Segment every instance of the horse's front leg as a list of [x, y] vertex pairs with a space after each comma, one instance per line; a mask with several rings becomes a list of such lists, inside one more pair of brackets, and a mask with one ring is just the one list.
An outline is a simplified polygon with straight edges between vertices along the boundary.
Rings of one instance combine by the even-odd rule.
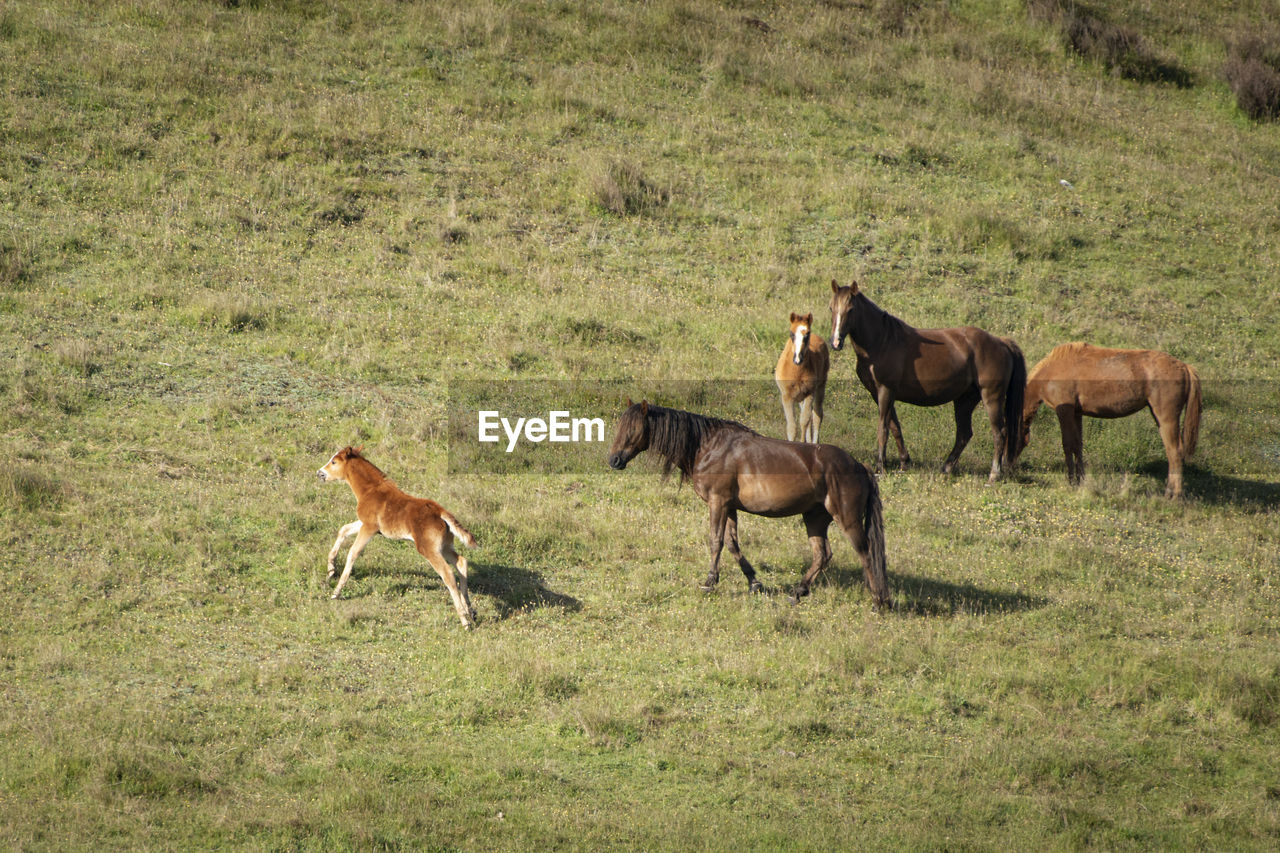
[[726, 534], [727, 545], [731, 555], [735, 558], [748, 582], [750, 592], [754, 593], [763, 591], [763, 586], [757, 579], [754, 569], [741, 553], [738, 532], [737, 514], [736, 510], [730, 510], [727, 515]]
[[340, 530], [328, 556], [327, 569], [327, 580], [331, 580], [336, 572], [335, 561], [343, 542], [350, 536], [359, 532], [362, 526], [362, 522], [358, 520], [343, 526]]
[[796, 436], [797, 428], [794, 410], [794, 400], [788, 396], [787, 390], [781, 390], [781, 398], [785, 421], [785, 425], [786, 437], [788, 441], [794, 441]]
[[711, 592], [718, 583], [719, 575], [719, 562], [724, 543], [725, 531], [729, 514], [728, 506], [723, 500], [714, 497], [709, 501], [710, 519], [710, 535], [709, 539], [710, 551], [710, 569], [707, 577], [701, 587], [702, 591]]
[[[886, 386], [880, 385], [877, 389], [876, 395], [879, 412], [879, 417], [877, 425], [877, 469], [879, 473], [884, 473], [886, 469], [887, 439], [892, 424], [897, 424], [893, 395]], [[899, 462], [901, 470], [905, 470], [908, 462], [905, 452], [905, 448], [900, 437], [900, 428], [898, 426], [896, 438], [899, 445]]]

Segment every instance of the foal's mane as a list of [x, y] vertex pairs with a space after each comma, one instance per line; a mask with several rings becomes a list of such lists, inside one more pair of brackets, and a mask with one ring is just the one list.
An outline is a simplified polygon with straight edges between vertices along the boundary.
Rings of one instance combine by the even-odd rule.
[[689, 475], [703, 441], [721, 430], [736, 430], [754, 434], [752, 430], [737, 421], [715, 418], [650, 404], [645, 416], [650, 425], [649, 447], [664, 457], [663, 476], [668, 476], [673, 467], [680, 469], [682, 482]]

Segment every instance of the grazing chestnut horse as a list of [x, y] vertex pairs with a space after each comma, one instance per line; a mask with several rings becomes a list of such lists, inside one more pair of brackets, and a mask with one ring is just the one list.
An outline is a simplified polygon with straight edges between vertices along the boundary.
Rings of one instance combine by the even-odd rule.
[[761, 436], [741, 424], [644, 403], [629, 404], [620, 419], [608, 459], [609, 466], [620, 471], [638, 454], [651, 448], [664, 458], [664, 477], [675, 466], [710, 508], [710, 571], [701, 589], [709, 592], [718, 584], [720, 555], [727, 536], [728, 548], [743, 572], [753, 593], [762, 590], [753, 568], [740, 551], [737, 530], [737, 511], [770, 517], [803, 516], [812, 551], [812, 563], [792, 594], [793, 603], [809, 593], [811, 583], [832, 558], [827, 532], [832, 519], [838, 522], [859, 554], [876, 609], [892, 606], [887, 580], [882, 507], [875, 476], [843, 450], [835, 446], [797, 443]]
[[879, 409], [877, 467], [882, 472], [885, 466], [887, 434], [891, 431], [897, 445], [901, 469], [905, 469], [909, 461], [895, 407], [895, 401], [930, 407], [954, 402], [956, 433], [954, 445], [941, 470], [949, 474], [972, 435], [972, 412], [982, 401], [991, 424], [994, 452], [989, 481], [995, 481], [1016, 462], [1020, 437], [1016, 422], [1022, 410], [1026, 367], [1021, 349], [1010, 339], [996, 337], [974, 326], [918, 330], [873, 304], [854, 282], [848, 288], [831, 281], [832, 349], [841, 350], [845, 336], [851, 337], [856, 353], [856, 375], [875, 401]]
[[438, 573], [448, 590], [464, 627], [472, 628], [476, 616], [467, 591], [467, 560], [455, 551], [452, 544], [455, 535], [471, 548], [477, 544], [474, 538], [451, 514], [435, 501], [413, 497], [402, 491], [375, 466], [361, 455], [361, 449], [348, 446], [336, 453], [318, 473], [321, 482], [342, 480], [347, 482], [357, 499], [357, 520], [342, 527], [328, 556], [328, 579], [335, 575], [335, 559], [343, 542], [353, 534], [356, 538], [348, 553], [344, 569], [331, 598], [337, 599], [349, 577], [355, 560], [373, 536], [379, 533], [388, 538], [410, 540]]
[[799, 400], [801, 441], [817, 444], [823, 413], [823, 404], [829, 364], [828, 347], [821, 336], [812, 334], [812, 313], [801, 316], [793, 312], [790, 316], [790, 331], [788, 339], [775, 368], [775, 380], [780, 391], [786, 426], [786, 436], [789, 441], [796, 440], [796, 423], [793, 405]]
[[1080, 342], [1059, 345], [1034, 367], [1028, 379], [1021, 429], [1023, 447], [1029, 441], [1030, 425], [1042, 402], [1048, 404], [1058, 415], [1069, 483], [1078, 484], [1083, 476], [1082, 416], [1119, 419], [1147, 407], [1156, 421], [1168, 460], [1166, 497], [1179, 498], [1183, 490], [1183, 464], [1193, 453], [1197, 445], [1201, 410], [1201, 386], [1197, 372], [1188, 365], [1160, 351], [1103, 348]]

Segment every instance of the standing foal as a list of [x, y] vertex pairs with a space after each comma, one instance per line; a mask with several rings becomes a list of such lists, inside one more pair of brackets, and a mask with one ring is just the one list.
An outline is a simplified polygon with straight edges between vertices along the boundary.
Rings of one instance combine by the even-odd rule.
[[790, 330], [787, 342], [779, 358], [775, 371], [775, 379], [780, 392], [786, 424], [787, 441], [796, 441], [796, 422], [793, 409], [795, 402], [800, 401], [800, 441], [819, 444], [819, 431], [823, 415], [823, 404], [829, 364], [828, 348], [823, 337], [811, 334], [813, 313], [801, 316], [793, 312], [790, 316]]
[[357, 520], [342, 527], [328, 556], [328, 579], [335, 575], [335, 559], [343, 542], [353, 534], [356, 538], [348, 553], [344, 569], [332, 595], [333, 600], [338, 598], [352, 571], [354, 561], [374, 535], [380, 533], [387, 538], [411, 540], [438, 573], [448, 590], [464, 627], [473, 628], [475, 614], [467, 590], [467, 561], [452, 548], [455, 535], [471, 548], [477, 544], [474, 538], [451, 514], [435, 501], [413, 497], [402, 491], [375, 466], [361, 455], [361, 449], [348, 446], [335, 454], [318, 472], [321, 482], [342, 480], [347, 482], [357, 499]]

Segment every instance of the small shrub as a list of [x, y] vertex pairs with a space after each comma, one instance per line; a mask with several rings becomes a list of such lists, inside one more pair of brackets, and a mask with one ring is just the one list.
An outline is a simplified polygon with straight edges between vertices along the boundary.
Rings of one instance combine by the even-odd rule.
[[0, 502], [13, 508], [28, 511], [44, 508], [56, 508], [62, 501], [65, 496], [65, 488], [60, 482], [39, 470], [33, 467], [21, 464], [12, 464], [0, 473]]
[[1280, 119], [1280, 35], [1263, 36], [1247, 35], [1229, 44], [1224, 74], [1241, 110], [1254, 121], [1272, 121]]
[[0, 242], [0, 286], [15, 286], [20, 285], [28, 281], [31, 275], [31, 266], [30, 253], [10, 239]]
[[636, 164], [619, 160], [610, 160], [594, 178], [592, 188], [596, 203], [605, 210], [618, 215], [640, 215], [648, 213], [670, 202], [670, 192], [647, 179]]
[[1192, 85], [1191, 73], [1158, 55], [1146, 38], [1132, 28], [1113, 24], [1087, 6], [1068, 0], [1028, 0], [1028, 13], [1033, 19], [1053, 24], [1059, 28], [1069, 48], [1078, 55], [1103, 65], [1113, 74], [1139, 82], [1169, 83], [1184, 89]]

